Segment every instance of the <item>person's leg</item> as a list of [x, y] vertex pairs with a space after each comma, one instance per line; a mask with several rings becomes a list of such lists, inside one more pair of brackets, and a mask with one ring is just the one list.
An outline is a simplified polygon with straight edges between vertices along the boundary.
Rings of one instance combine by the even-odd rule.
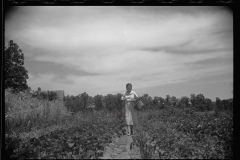
[[139, 125], [138, 118], [136, 110], [134, 110], [132, 111], [133, 119], [133, 125], [135, 126], [132, 126], [132, 131], [133, 133], [133, 129], [134, 127], [134, 132], [136, 132], [136, 130]]
[[133, 134], [133, 125], [130, 125], [131, 130], [130, 128], [131, 132], [129, 133]]
[[133, 107], [131, 102], [127, 102], [129, 103], [126, 103], [126, 118], [128, 134], [129, 136], [131, 133], [131, 125], [135, 124], [133, 122], [132, 107]]
[[128, 133], [126, 134], [130, 135], [131, 133], [131, 129], [130, 125], [127, 125], [128, 131]]
[[125, 104], [126, 110], [125, 109], [126, 113], [125, 111], [126, 119], [126, 125], [127, 123], [126, 130], [126, 135], [129, 135], [130, 131], [129, 127], [130, 128], [129, 124], [130, 122], [130, 114], [129, 103], [126, 102]]

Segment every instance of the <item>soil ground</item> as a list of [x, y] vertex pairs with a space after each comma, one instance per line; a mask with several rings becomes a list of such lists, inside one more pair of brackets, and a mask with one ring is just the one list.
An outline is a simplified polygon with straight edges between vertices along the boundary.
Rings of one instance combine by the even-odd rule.
[[141, 159], [140, 154], [140, 150], [136, 146], [132, 146], [134, 147], [130, 149], [130, 145], [132, 141], [133, 141], [132, 136], [123, 135], [119, 138], [115, 138], [109, 145], [105, 147], [105, 150], [102, 158], [101, 156], [101, 159]]

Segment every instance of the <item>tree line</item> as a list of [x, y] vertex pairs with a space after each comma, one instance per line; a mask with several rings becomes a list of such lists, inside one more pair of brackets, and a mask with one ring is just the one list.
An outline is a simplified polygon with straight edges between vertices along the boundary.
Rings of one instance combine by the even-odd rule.
[[[220, 100], [218, 97], [216, 102], [212, 102], [210, 98], [205, 98], [203, 94], [197, 94], [199, 95], [191, 94], [190, 98], [186, 96], [180, 97], [182, 98], [177, 98], [173, 95], [172, 97], [168, 95], [164, 98], [156, 96], [153, 98], [147, 94], [144, 94], [138, 98], [144, 103], [144, 106], [140, 109], [142, 110], [153, 109], [163, 109], [167, 106], [171, 106], [184, 109], [185, 108], [189, 108], [189, 107], [195, 110], [196, 111], [209, 111], [213, 110], [217, 108], [219, 110], [227, 110], [232, 109], [232, 104], [229, 102], [232, 102], [232, 99], [224, 100]], [[66, 107], [72, 111], [73, 112], [77, 112], [88, 108], [86, 107], [90, 104], [94, 103], [95, 107], [96, 110], [105, 109], [110, 110], [108, 111], [118, 110], [122, 110], [124, 107], [124, 103], [121, 99], [122, 94], [119, 93], [115, 95], [111, 94], [108, 94], [104, 96], [100, 95], [97, 95], [93, 97], [90, 96], [85, 92], [74, 97], [73, 95], [69, 96], [69, 95], [64, 98], [65, 103]]]

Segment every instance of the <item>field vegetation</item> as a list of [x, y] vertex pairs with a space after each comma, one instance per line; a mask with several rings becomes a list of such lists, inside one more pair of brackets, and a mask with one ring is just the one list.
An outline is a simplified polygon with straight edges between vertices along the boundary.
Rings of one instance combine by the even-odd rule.
[[[5, 96], [5, 158], [18, 159], [34, 159], [38, 158], [51, 159], [79, 159], [92, 158], [97, 159], [102, 157], [107, 144], [111, 143], [114, 138], [125, 135], [125, 110], [120, 98], [120, 94], [114, 95], [109, 94], [105, 96], [98, 95], [91, 98], [97, 107], [94, 109], [88, 109], [88, 96], [85, 92], [77, 96], [66, 96], [64, 101], [54, 100], [33, 96], [30, 92], [26, 92], [15, 94], [6, 89]], [[192, 158], [199, 159], [207, 159], [211, 158], [222, 159], [233, 159], [233, 111], [231, 106], [223, 106], [222, 103], [214, 103], [201, 96], [183, 97], [179, 99], [168, 96], [166, 98], [156, 97], [152, 99], [146, 94], [140, 98], [146, 105], [142, 108], [137, 110], [140, 123], [135, 129], [135, 133], [130, 148], [136, 146], [140, 148], [141, 158], [158, 159]]]

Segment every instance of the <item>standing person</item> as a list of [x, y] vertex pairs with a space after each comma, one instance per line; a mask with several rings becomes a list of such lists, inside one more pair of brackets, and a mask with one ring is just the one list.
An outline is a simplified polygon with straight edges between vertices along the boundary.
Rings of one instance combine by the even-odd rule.
[[136, 112], [134, 109], [134, 106], [135, 102], [139, 97], [132, 89], [132, 84], [128, 83], [126, 86], [126, 90], [127, 89], [123, 94], [121, 98], [123, 100], [125, 100], [126, 116], [126, 120], [128, 131], [127, 135], [129, 135], [133, 134], [133, 125], [138, 125], [137, 113]]

